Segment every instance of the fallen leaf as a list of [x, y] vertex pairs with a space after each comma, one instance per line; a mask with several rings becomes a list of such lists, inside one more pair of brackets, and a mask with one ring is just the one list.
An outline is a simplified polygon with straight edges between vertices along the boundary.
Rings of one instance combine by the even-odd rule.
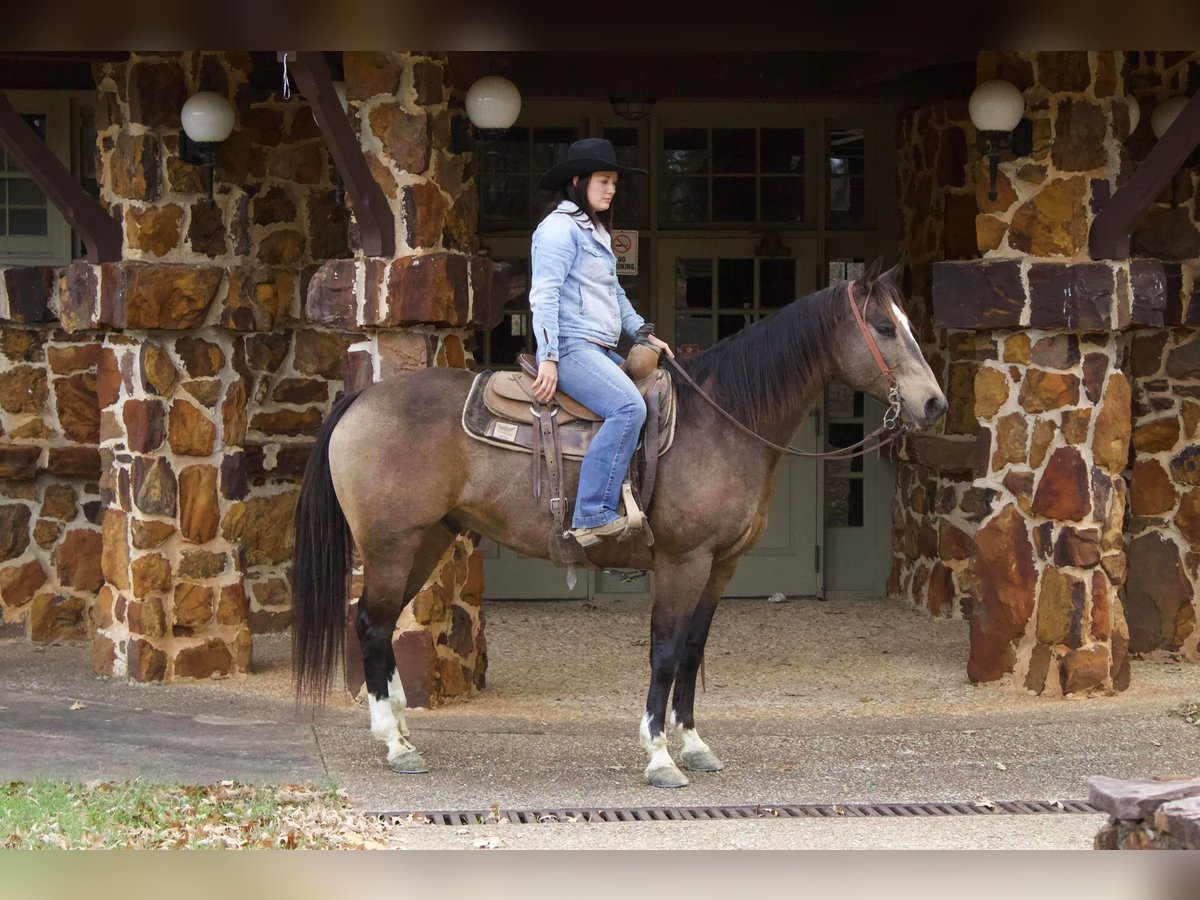
[[84, 709], [85, 705], [77, 700], [68, 708], [70, 711], [74, 711]]

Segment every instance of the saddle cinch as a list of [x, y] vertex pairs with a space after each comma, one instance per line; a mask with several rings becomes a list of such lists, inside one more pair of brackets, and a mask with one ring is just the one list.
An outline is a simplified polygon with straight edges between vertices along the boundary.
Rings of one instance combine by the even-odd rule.
[[[563, 487], [563, 458], [582, 459], [604, 419], [560, 390], [550, 404], [542, 405], [534, 396], [532, 386], [538, 369], [535, 360], [526, 353], [517, 358], [521, 371], [483, 372], [476, 377], [463, 409], [463, 429], [472, 437], [498, 447], [531, 454], [531, 474], [533, 497], [540, 502], [544, 469], [550, 492], [550, 507], [559, 537], [565, 530], [569, 502]], [[658, 352], [639, 343], [633, 347], [624, 367], [648, 404], [646, 422], [622, 492], [625, 511], [630, 520], [630, 532], [641, 532], [648, 544], [654, 542], [643, 515], [653, 498], [658, 458], [670, 448], [674, 436], [675, 399], [670, 376], [665, 370], [657, 368]], [[552, 534], [552, 557], [555, 542]]]

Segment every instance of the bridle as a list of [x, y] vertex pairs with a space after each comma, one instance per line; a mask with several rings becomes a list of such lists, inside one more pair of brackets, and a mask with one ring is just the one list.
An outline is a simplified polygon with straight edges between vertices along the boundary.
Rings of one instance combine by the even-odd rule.
[[777, 444], [758, 434], [739, 421], [710, 397], [672, 357], [667, 356], [666, 360], [683, 381], [694, 390], [712, 407], [741, 431], [776, 451], [792, 456], [838, 460], [857, 458], [892, 443], [909, 428], [901, 419], [902, 402], [896, 378], [883, 358], [866, 322], [865, 311], [870, 299], [869, 292], [860, 309], [854, 294], [854, 282], [847, 282], [847, 297], [867, 346], [889, 387], [887, 396], [889, 406], [881, 426], [857, 443], [825, 453], [813, 453]]

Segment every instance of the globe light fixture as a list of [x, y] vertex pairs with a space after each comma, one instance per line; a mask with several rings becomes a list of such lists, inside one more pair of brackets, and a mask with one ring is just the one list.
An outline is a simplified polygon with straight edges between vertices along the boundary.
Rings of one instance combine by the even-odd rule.
[[1002, 152], [1011, 151], [1015, 157], [1029, 156], [1032, 152], [1032, 121], [1023, 118], [1025, 107], [1023, 95], [1013, 84], [1001, 79], [995, 79], [979, 84], [969, 98], [968, 107], [970, 118], [978, 133], [981, 152], [989, 159], [990, 177], [989, 200], [995, 201], [998, 195], [997, 190], [998, 163]]
[[1128, 134], [1132, 135], [1140, 122], [1141, 112], [1140, 104], [1135, 96], [1129, 95], [1126, 99], [1127, 101], [1129, 125]]
[[515, 122], [521, 110], [521, 93], [509, 79], [496, 75], [489, 75], [478, 79], [468, 90], [465, 101], [466, 112], [471, 122], [484, 138], [494, 137], [511, 127]]
[[1176, 96], [1163, 101], [1156, 107], [1151, 115], [1151, 127], [1156, 139], [1161, 139], [1173, 123], [1187, 103], [1189, 98], [1185, 96]]
[[188, 164], [205, 166], [206, 172], [207, 195], [209, 202], [213, 203], [213, 175], [216, 147], [231, 135], [236, 119], [234, 107], [225, 96], [211, 91], [202, 91], [190, 96], [181, 109], [180, 158]]

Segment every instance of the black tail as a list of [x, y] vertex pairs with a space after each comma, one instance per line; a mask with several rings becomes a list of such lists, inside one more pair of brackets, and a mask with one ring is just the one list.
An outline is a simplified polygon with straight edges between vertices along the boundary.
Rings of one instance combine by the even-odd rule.
[[349, 584], [351, 537], [348, 524], [334, 491], [330, 470], [328, 449], [332, 432], [358, 395], [350, 394], [338, 401], [317, 434], [315, 445], [307, 463], [295, 515], [295, 540], [290, 574], [292, 599], [293, 668], [298, 699], [307, 697], [311, 702], [322, 702], [336, 665], [344, 654], [345, 606]]

